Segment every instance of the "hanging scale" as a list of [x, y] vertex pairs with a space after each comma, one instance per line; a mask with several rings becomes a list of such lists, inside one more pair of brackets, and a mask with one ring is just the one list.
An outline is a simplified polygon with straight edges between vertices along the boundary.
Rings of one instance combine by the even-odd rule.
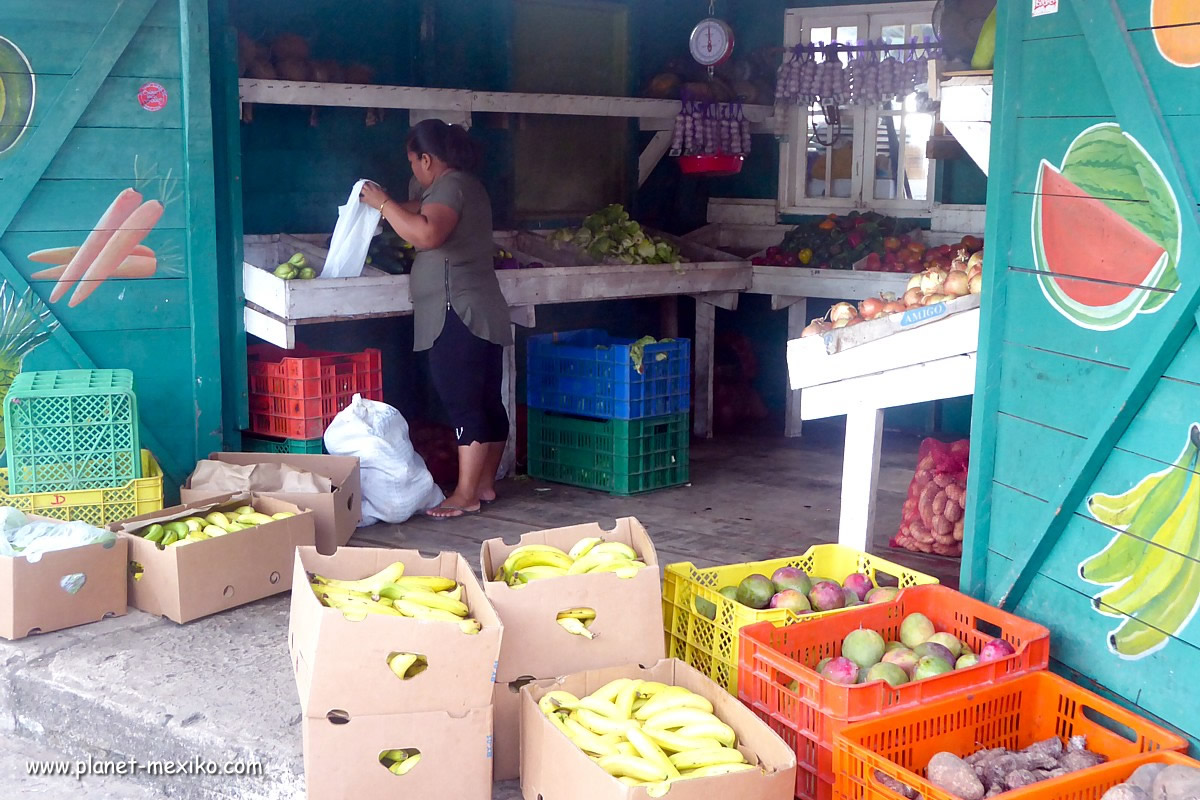
[[714, 75], [715, 67], [725, 62], [731, 57], [734, 46], [734, 34], [732, 28], [725, 22], [715, 17], [715, 0], [709, 0], [709, 17], [697, 24], [690, 37], [690, 51], [694, 61], [708, 69], [710, 77]]

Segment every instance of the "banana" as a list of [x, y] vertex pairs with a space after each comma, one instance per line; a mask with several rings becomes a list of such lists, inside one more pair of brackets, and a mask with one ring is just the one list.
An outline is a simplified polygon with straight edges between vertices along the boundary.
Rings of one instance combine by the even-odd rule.
[[165, 535], [166, 532], [163, 526], [159, 524], [155, 524], [148, 527], [142, 537], [148, 541], [157, 543], [161, 541]]
[[295, 516], [294, 512], [283, 511], [281, 512], [277, 512], [271, 515], [270, 519], [273, 521], [283, 520]]
[[354, 621], [363, 619], [370, 614], [376, 614], [388, 616], [402, 616], [400, 612], [393, 607], [367, 599], [359, 600], [349, 600], [344, 597], [326, 595], [323, 599], [326, 605], [342, 612], [347, 619]]
[[631, 725], [626, 733], [626, 737], [636, 750], [639, 756], [653, 764], [667, 771], [667, 779], [676, 779], [680, 777], [679, 770], [657, 744], [635, 725]]
[[616, 777], [627, 777], [646, 782], [664, 781], [668, 776], [666, 770], [659, 766], [639, 757], [616, 754], [602, 757], [598, 762], [605, 771]]
[[[451, 590], [457, 586], [461, 587], [453, 579], [436, 576], [402, 576], [390, 584], [404, 590], [410, 590], [414, 589], [435, 592], [439, 592]], [[461, 600], [461, 596], [454, 598]]]
[[736, 743], [736, 734], [731, 727], [714, 717], [712, 721], [686, 725], [676, 731], [678, 735], [689, 738], [714, 739], [727, 747], [734, 747]]
[[579, 700], [576, 696], [568, 692], [560, 690], [552, 690], [537, 701], [541, 711], [548, 716], [554, 713], [564, 710], [572, 710], [577, 707]]
[[401, 761], [393, 763], [389, 770], [395, 775], [405, 775], [413, 769], [418, 764], [421, 759], [421, 753], [416, 753]]
[[[375, 599], [368, 594], [314, 583], [311, 586], [314, 592], [319, 598], [327, 596], [334, 597], [350, 601], [371, 601]], [[390, 601], [381, 600], [380, 602], [386, 605], [390, 605]]]
[[734, 764], [721, 764], [713, 765], [686, 772], [682, 775], [682, 779], [701, 778], [727, 774], [756, 769], [753, 765], [742, 763]]
[[619, 560], [627, 563], [630, 559], [620, 554], [602, 551], [593, 548], [591, 552], [570, 564], [567, 570], [568, 575], [584, 574], [610, 561]]
[[632, 715], [632, 708], [636, 695], [636, 691], [639, 681], [634, 681], [622, 688], [613, 704], [617, 710], [620, 719], [627, 720], [631, 719]]
[[[595, 733], [602, 735], [615, 733], [623, 735], [631, 724], [628, 720], [619, 720], [602, 715], [588, 708], [581, 707], [570, 713], [573, 718], [577, 719], [582, 725]], [[581, 706], [589, 698], [582, 698], [580, 702]]]
[[461, 618], [452, 612], [437, 608], [433, 608], [407, 599], [393, 599], [392, 604], [396, 611], [404, 616], [420, 619], [455, 622], [460, 622]]
[[686, 726], [703, 724], [711, 722], [721, 722], [713, 714], [699, 709], [683, 707], [685, 708], [674, 708], [661, 712], [645, 721], [645, 726], [651, 728], [658, 728], [670, 730], [682, 728]]
[[456, 584], [453, 590], [444, 590], [436, 592], [436, 593], [457, 601], [462, 601], [464, 590], [462, 584]]
[[255, 512], [250, 514], [245, 514], [238, 517], [238, 521], [243, 524], [256, 525], [260, 525], [267, 524], [275, 520], [275, 518], [261, 513]]
[[[226, 535], [229, 531], [218, 526], [210, 524], [205, 527], [201, 532], [212, 538], [213, 537]], [[192, 534], [198, 533], [197, 531], [193, 531]]]
[[470, 618], [459, 622], [459, 626], [462, 633], [469, 635], [475, 635], [480, 633], [482, 629], [482, 624], [476, 619]]
[[422, 655], [410, 653], [395, 653], [387, 662], [393, 673], [402, 680], [411, 679], [428, 668], [427, 659]]
[[[1151, 541], [1156, 546], [1149, 548], [1128, 581], [1096, 597], [1094, 607], [1103, 614], [1117, 616], [1132, 614], [1164, 591], [1188, 561], [1184, 555], [1195, 535], [1197, 523], [1200, 519], [1200, 477], [1188, 471], [1189, 480], [1186, 492], [1156, 531], [1141, 529], [1133, 530], [1141, 516], [1140, 510], [1125, 537], [1136, 534], [1152, 535]], [[1167, 486], [1168, 477], [1159, 487]]]
[[188, 531], [201, 530], [208, 524], [207, 519], [196, 517], [189, 517], [178, 521], [188, 529]]
[[557, 619], [557, 622], [561, 627], [569, 633], [580, 636], [590, 640], [595, 638], [596, 634], [592, 633], [580, 619], [572, 618]]
[[596, 619], [596, 614], [595, 609], [584, 607], [574, 608], [561, 611], [557, 614], [557, 619], [562, 620], [562, 619], [571, 618], [586, 621]]
[[178, 532], [174, 530], [167, 530], [162, 539], [160, 544], [164, 547], [170, 546], [176, 543], [180, 539]]
[[256, 513], [256, 511], [253, 507], [248, 505], [244, 505], [237, 508], [233, 513], [237, 514], [238, 516], [242, 516], [248, 514]]
[[589, 570], [587, 574], [593, 574], [610, 572], [615, 573], [619, 578], [626, 579], [634, 577], [640, 569], [646, 566], [640, 562], [636, 562], [625, 559], [618, 558], [617, 560], [610, 561]]
[[380, 761], [402, 761], [408, 758], [410, 754], [406, 751], [401, 749], [391, 749], [380, 754]]
[[565, 569], [569, 567], [573, 561], [569, 555], [558, 548], [546, 545], [527, 545], [518, 548], [511, 552], [502, 564], [496, 579], [503, 580], [526, 566], [556, 566]]
[[646, 721], [660, 713], [675, 708], [694, 708], [711, 714], [713, 710], [713, 704], [701, 696], [681, 687], [669, 687], [659, 692], [636, 713], [635, 718], [642, 721]]
[[590, 697], [596, 700], [607, 702], [612, 702], [624, 687], [633, 681], [627, 678], [621, 678], [612, 681], [604, 685], [591, 694]]
[[600, 756], [604, 756], [616, 753], [616, 737], [608, 739], [594, 733], [575, 720], [568, 718], [564, 720], [566, 728], [570, 733], [570, 737], [577, 746], [586, 752]]
[[668, 687], [667, 685], [660, 682], [643, 682], [639, 685], [638, 692], [639, 697], [648, 699], [651, 698]]
[[[1086, 503], [1089, 513], [1102, 523], [1115, 527], [1123, 527], [1129, 524], [1137, 509], [1153, 489], [1173, 471], [1170, 467], [1161, 471], [1148, 475], [1123, 494], [1113, 495], [1097, 492], [1088, 497]], [[1183, 464], [1176, 462], [1175, 466], [1183, 466]], [[1183, 453], [1187, 455], [1187, 447]]]
[[[635, 747], [628, 741], [624, 741], [617, 743], [616, 748], [617, 753], [630, 756], [637, 756], [638, 753]], [[628, 778], [625, 780], [634, 780]]]
[[449, 612], [464, 619], [469, 612], [467, 605], [458, 600], [435, 593], [417, 589], [407, 590], [399, 589], [394, 586], [385, 586], [378, 591], [378, 596], [394, 600], [404, 600]]
[[545, 565], [531, 565], [512, 574], [507, 582], [512, 586], [523, 585], [531, 581], [560, 577], [568, 574], [564, 568]]
[[209, 514], [205, 517], [205, 522], [208, 524], [214, 525], [221, 528], [227, 527], [231, 521], [224, 513], [217, 511]]
[[358, 580], [345, 580], [331, 579], [320, 576], [313, 576], [314, 580], [322, 584], [334, 587], [376, 595], [382, 587], [395, 582], [403, 576], [404, 566], [402, 562], [397, 561], [389, 565], [372, 576]]
[[717, 765], [744, 763], [746, 759], [741, 752], [730, 747], [677, 753], [669, 757], [671, 762], [678, 770], [694, 770]]
[[577, 708], [580, 710], [586, 710], [612, 720], [624, 723], [628, 721], [629, 717], [622, 714], [621, 710], [616, 704], [615, 700], [612, 702], [601, 700], [593, 696], [580, 698]]
[[1189, 430], [1188, 441], [1176, 462], [1168, 470], [1148, 476], [1139, 486], [1149, 483], [1144, 498], [1138, 501], [1125, 530], [1133, 536], [1117, 534], [1105, 549], [1080, 564], [1080, 575], [1086, 581], [1099, 584], [1117, 584], [1129, 578], [1150, 550], [1148, 542], [1176, 506], [1180, 497], [1185, 493], [1190, 472], [1196, 465], [1200, 440], [1200, 429], [1193, 425]]
[[613, 553], [621, 555], [630, 560], [637, 560], [638, 556], [635, 550], [628, 545], [621, 542], [610, 541], [600, 543], [591, 548], [590, 552], [595, 553]]
[[186, 539], [193, 542], [211, 539], [213, 536], [203, 531], [191, 531], [186, 538]]
[[575, 543], [570, 549], [568, 554], [573, 560], [577, 560], [587, 554], [590, 550], [603, 541], [600, 537], [587, 537]]
[[685, 737], [674, 732], [661, 729], [649, 728], [643, 728], [644, 733], [664, 750], [672, 753], [685, 752], [697, 750], [721, 748], [722, 744], [715, 739], [702, 739]]

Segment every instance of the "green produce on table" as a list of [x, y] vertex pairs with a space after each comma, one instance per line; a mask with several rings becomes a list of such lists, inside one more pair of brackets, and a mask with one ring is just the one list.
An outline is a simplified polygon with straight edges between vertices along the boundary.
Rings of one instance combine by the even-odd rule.
[[287, 280], [299, 279], [306, 280], [313, 279], [317, 276], [315, 270], [309, 266], [306, 257], [301, 253], [295, 253], [288, 261], [281, 264], [274, 270], [273, 274], [280, 279]]
[[[631, 360], [636, 371], [641, 375], [644, 370], [644, 348], [649, 345], [668, 343], [673, 342], [673, 339], [667, 339], [657, 340], [652, 336], [645, 336], [635, 341], [631, 346], [630, 351]], [[667, 356], [664, 352], [656, 355], [655, 361], [661, 361], [666, 360]]]
[[414, 247], [395, 233], [389, 226], [385, 225], [381, 233], [376, 236], [372, 240], [365, 263], [388, 274], [401, 275], [410, 273], [416, 252]]
[[607, 259], [628, 264], [678, 264], [681, 260], [679, 250], [671, 244], [648, 235], [637, 222], [631, 219], [627, 211], [620, 204], [614, 204], [585, 218], [581, 227], [577, 229], [560, 229], [549, 236], [549, 241], [557, 247], [574, 246], [582, 250], [589, 256], [598, 260]]

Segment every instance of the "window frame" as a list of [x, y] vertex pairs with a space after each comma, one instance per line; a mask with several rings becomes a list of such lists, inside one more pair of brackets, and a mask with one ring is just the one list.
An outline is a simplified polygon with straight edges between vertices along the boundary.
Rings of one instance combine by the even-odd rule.
[[[874, 199], [874, 168], [876, 152], [873, 146], [868, 150], [868, 131], [873, 144], [877, 135], [881, 113], [877, 107], [851, 106], [845, 110], [844, 117], [853, 122], [851, 187], [849, 197], [810, 197], [805, 194], [808, 181], [807, 152], [811, 134], [810, 117], [807, 109], [789, 105], [780, 142], [778, 205], [780, 213], [803, 215], [841, 213], [869, 208], [915, 217], [930, 216], [935, 205], [934, 194], [938, 162], [929, 159], [926, 198], [922, 200]], [[789, 9], [785, 11], [784, 30], [785, 46], [789, 48], [800, 42], [807, 43], [811, 28], [854, 25], [868, 32], [868, 38], [879, 39], [885, 26], [903, 24], [908, 30], [913, 24], [930, 24], [936, 0], [908, 0], [899, 2]], [[868, 187], [865, 178], [869, 160], [871, 181]]]

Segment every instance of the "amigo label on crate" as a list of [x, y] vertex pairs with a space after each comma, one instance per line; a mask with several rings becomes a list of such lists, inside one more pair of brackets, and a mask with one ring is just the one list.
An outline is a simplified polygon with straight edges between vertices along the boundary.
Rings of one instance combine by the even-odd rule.
[[980, 307], [980, 295], [969, 295], [948, 301], [910, 309], [903, 312], [861, 323], [852, 327], [839, 329], [825, 333], [821, 336], [826, 354], [833, 355], [869, 343], [901, 331], [910, 330]]

